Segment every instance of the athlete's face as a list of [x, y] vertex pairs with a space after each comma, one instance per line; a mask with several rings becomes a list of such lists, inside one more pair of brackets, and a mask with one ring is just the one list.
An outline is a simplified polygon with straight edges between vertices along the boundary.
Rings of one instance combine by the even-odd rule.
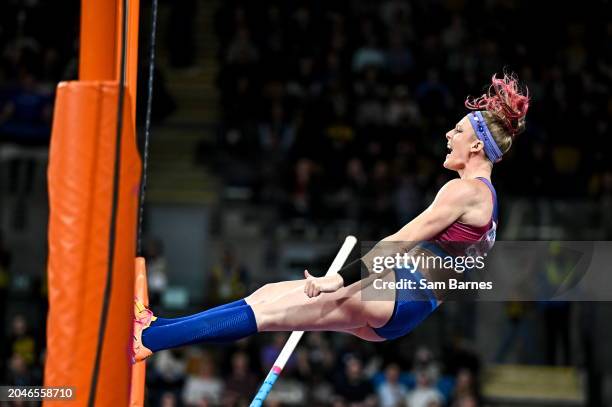
[[476, 136], [467, 115], [458, 122], [454, 128], [446, 133], [447, 145], [449, 151], [443, 164], [444, 167], [451, 170], [462, 170], [472, 155], [477, 154], [482, 150], [483, 144]]

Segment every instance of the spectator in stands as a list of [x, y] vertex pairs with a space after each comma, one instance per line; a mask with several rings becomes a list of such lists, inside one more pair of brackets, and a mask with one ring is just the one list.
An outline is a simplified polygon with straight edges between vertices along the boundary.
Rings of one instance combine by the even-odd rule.
[[152, 360], [153, 368], [148, 370], [147, 384], [152, 391], [151, 400], [162, 400], [165, 393], [172, 393], [175, 399], [179, 399], [185, 380], [186, 372], [186, 364], [182, 356], [182, 351], [178, 350], [172, 350], [170, 351], [162, 351]]
[[395, 80], [401, 81], [413, 69], [414, 63], [414, 59], [410, 50], [406, 45], [403, 33], [400, 29], [393, 29], [389, 35], [389, 46], [387, 50], [386, 63], [389, 72]]
[[249, 361], [249, 356], [243, 352], [235, 352], [231, 357], [231, 371], [229, 375], [224, 381], [224, 387], [223, 404], [230, 406], [248, 404], [252, 395], [256, 392], [260, 379], [250, 370]]
[[334, 389], [332, 385], [327, 378], [323, 376], [320, 372], [314, 370], [308, 381], [308, 385], [310, 390], [309, 399], [312, 404], [320, 406], [325, 406], [329, 405], [330, 400], [334, 400]]
[[5, 384], [13, 386], [30, 386], [40, 384], [40, 377], [36, 376], [29, 362], [20, 354], [16, 352], [10, 357], [8, 367], [7, 381]]
[[346, 181], [338, 186], [338, 204], [344, 214], [349, 215], [350, 218], [359, 221], [364, 215], [365, 206], [361, 198], [366, 196], [368, 185], [368, 177], [365, 171], [362, 160], [356, 157], [349, 160], [346, 165]]
[[241, 27], [236, 32], [234, 38], [230, 44], [226, 56], [227, 64], [240, 66], [244, 68], [245, 67], [251, 66], [257, 62], [259, 55], [259, 53], [251, 38], [250, 31], [245, 27]]
[[354, 356], [350, 355], [344, 363], [344, 371], [336, 377], [335, 386], [335, 392], [343, 401], [350, 403], [360, 403], [365, 406], [375, 406], [377, 403], [377, 398], [372, 384], [365, 376], [363, 370], [363, 365], [361, 360]]
[[306, 159], [299, 159], [296, 163], [294, 169], [293, 176], [290, 182], [290, 190], [289, 213], [295, 216], [310, 218], [317, 209], [317, 204], [320, 197], [318, 193], [320, 186], [316, 181], [317, 173], [321, 170], [318, 166], [310, 160]]
[[415, 127], [420, 119], [421, 119], [419, 106], [410, 95], [408, 88], [402, 85], [397, 85], [392, 90], [390, 100], [386, 107], [386, 124], [392, 127], [397, 127], [408, 128]]
[[160, 407], [176, 407], [178, 404], [178, 400], [175, 393], [171, 392], [166, 392], [162, 394], [161, 398], [160, 403], [159, 402]]
[[248, 286], [250, 282], [250, 274], [248, 270], [238, 258], [233, 247], [227, 244], [223, 249], [220, 261], [212, 267], [209, 280], [208, 289], [210, 300], [215, 303], [223, 303], [244, 297]]
[[356, 117], [356, 123], [361, 127], [370, 127], [373, 131], [383, 124], [385, 117], [384, 107], [383, 103], [386, 99], [388, 95], [388, 87], [383, 83], [381, 83], [379, 70], [374, 66], [368, 66], [363, 71], [363, 77], [356, 82], [354, 86], [354, 93], [357, 98]]
[[0, 108], [0, 141], [29, 145], [43, 145], [48, 144], [50, 135], [50, 124], [53, 98], [51, 92], [43, 88], [39, 82], [34, 70], [37, 65], [37, 55], [32, 51], [23, 53], [18, 72], [18, 79], [17, 86], [5, 90], [4, 100]]
[[400, 224], [408, 222], [421, 210], [421, 192], [416, 182], [416, 178], [411, 174], [406, 174], [400, 178], [394, 196], [394, 211], [396, 215], [396, 222]]
[[8, 349], [14, 354], [18, 355], [27, 366], [31, 366], [38, 361], [38, 350], [37, 345], [33, 335], [30, 332], [26, 318], [22, 314], [18, 314], [13, 317], [11, 325], [11, 332], [8, 343]]
[[459, 48], [464, 42], [467, 35], [465, 24], [463, 19], [460, 14], [454, 14], [451, 18], [450, 24], [442, 31], [441, 40], [444, 47], [450, 50]]
[[410, 407], [429, 407], [433, 403], [437, 403], [441, 406], [444, 401], [442, 393], [434, 387], [432, 379], [427, 371], [417, 371], [416, 376], [416, 388], [408, 393], [406, 400], [406, 404]]
[[451, 95], [448, 87], [441, 81], [440, 74], [437, 69], [431, 69], [427, 71], [427, 76], [425, 80], [417, 86], [415, 95], [421, 107], [425, 117], [433, 117], [437, 115], [443, 114], [448, 111], [452, 103]]
[[261, 123], [258, 128], [260, 146], [262, 151], [269, 154], [274, 152], [281, 153], [285, 153], [290, 150], [295, 139], [295, 129], [291, 122], [287, 119], [283, 106], [279, 103], [275, 103], [270, 110], [271, 110], [269, 119]]
[[187, 407], [201, 407], [211, 405], [216, 405], [220, 403], [223, 391], [223, 383], [220, 378], [216, 376], [212, 358], [205, 354], [192, 357], [191, 362], [190, 372], [187, 377], [183, 391], [182, 397], [183, 401]]
[[[352, 68], [354, 72], [360, 72], [366, 68], [376, 67], [377, 68], [385, 68], [385, 55], [378, 45], [378, 41], [374, 33], [370, 31], [372, 29], [367, 27], [367, 31], [364, 44], [359, 48], [356, 51], [353, 57], [352, 64]], [[371, 24], [370, 22], [366, 22], [363, 24]]]
[[312, 370], [320, 373], [324, 376], [331, 376], [334, 372], [336, 368], [334, 348], [326, 335], [321, 332], [312, 332], [306, 339], [306, 353], [308, 362]]
[[399, 382], [400, 370], [399, 366], [394, 363], [390, 363], [385, 370], [385, 382], [383, 382], [377, 390], [379, 402], [381, 407], [397, 407], [402, 406], [407, 396], [408, 391], [404, 384]]
[[467, 401], [461, 401], [463, 400], [472, 399], [470, 398], [476, 399], [478, 393], [473, 373], [466, 369], [461, 369], [457, 375], [456, 380], [455, 386], [453, 390], [451, 402], [450, 404], [453, 405]]
[[302, 103], [307, 103], [320, 95], [322, 88], [319, 79], [315, 70], [315, 61], [313, 56], [309, 55], [305, 55], [298, 58], [296, 73], [294, 77], [288, 79], [287, 88], [287, 95], [296, 99]]

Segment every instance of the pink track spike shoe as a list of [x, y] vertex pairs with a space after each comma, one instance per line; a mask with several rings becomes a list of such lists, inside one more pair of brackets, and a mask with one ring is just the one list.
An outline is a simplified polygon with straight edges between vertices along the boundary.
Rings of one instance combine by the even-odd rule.
[[137, 299], [135, 299], [134, 304], [133, 336], [132, 357], [132, 363], [140, 362], [150, 356], [153, 352], [142, 344], [142, 332], [149, 327], [152, 321], [156, 320], [156, 317], [154, 316], [152, 311], [145, 307], [143, 303]]

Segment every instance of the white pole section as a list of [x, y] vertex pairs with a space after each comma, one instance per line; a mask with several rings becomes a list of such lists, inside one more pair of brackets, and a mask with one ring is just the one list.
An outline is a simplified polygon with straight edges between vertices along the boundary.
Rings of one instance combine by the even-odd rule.
[[[290, 336], [268, 374], [249, 407], [261, 407], [264, 401], [270, 392], [273, 385], [279, 376], [286, 363], [296, 347], [305, 331], [294, 331]], [[342, 267], [358, 240], [353, 235], [348, 235], [343, 244], [329, 268], [325, 276], [336, 274]]]

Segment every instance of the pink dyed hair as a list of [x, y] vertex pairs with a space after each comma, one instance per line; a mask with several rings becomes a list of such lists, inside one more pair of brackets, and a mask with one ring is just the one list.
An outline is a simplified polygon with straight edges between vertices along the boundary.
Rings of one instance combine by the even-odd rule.
[[512, 136], [515, 136], [520, 130], [521, 121], [525, 118], [529, 107], [529, 93], [526, 87], [524, 93], [519, 89], [518, 80], [515, 75], [504, 74], [503, 78], [498, 78], [495, 73], [492, 78], [492, 83], [486, 93], [477, 98], [466, 98], [465, 105], [468, 109], [475, 110], [485, 110], [497, 117]]

